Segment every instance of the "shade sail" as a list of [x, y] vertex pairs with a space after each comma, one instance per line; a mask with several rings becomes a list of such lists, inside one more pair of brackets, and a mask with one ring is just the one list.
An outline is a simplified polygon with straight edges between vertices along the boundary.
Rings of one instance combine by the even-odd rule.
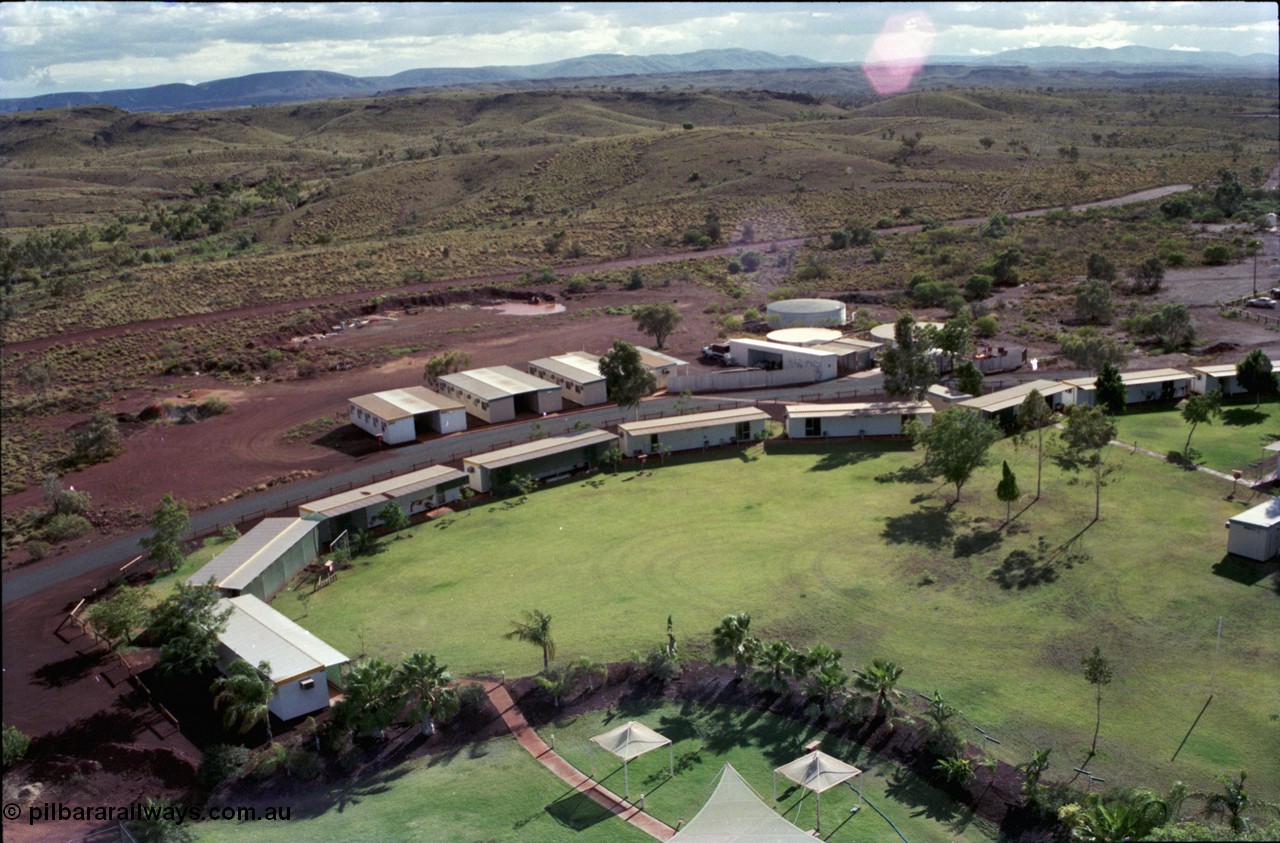
[[590, 738], [591, 742], [627, 762], [651, 750], [670, 745], [671, 741], [642, 723], [631, 721], [606, 733]]
[[670, 839], [669, 843], [807, 843], [812, 843], [813, 838], [780, 815], [760, 798], [730, 764], [725, 764], [721, 772], [720, 782], [702, 809], [675, 835]]
[[861, 770], [824, 753], [818, 750], [814, 751], [775, 770], [775, 774], [779, 774], [814, 792], [821, 793], [860, 774]]

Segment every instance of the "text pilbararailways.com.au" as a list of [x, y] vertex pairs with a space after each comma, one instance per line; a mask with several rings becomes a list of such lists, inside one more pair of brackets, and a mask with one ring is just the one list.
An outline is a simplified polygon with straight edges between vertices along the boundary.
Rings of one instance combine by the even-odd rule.
[[198, 808], [180, 805], [133, 802], [117, 805], [77, 805], [60, 802], [34, 803], [26, 807], [13, 803], [6, 803], [3, 808], [3, 815], [6, 821], [20, 821], [24, 816], [28, 825], [47, 822], [135, 822], [161, 820], [178, 824], [211, 821], [253, 822], [258, 821], [289, 821], [291, 817], [291, 806], [236, 807], [230, 806]]

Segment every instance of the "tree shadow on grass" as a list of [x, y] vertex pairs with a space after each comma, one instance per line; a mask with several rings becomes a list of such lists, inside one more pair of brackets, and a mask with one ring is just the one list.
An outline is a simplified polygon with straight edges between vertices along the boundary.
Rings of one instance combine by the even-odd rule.
[[835, 470], [857, 464], [878, 457], [880, 454], [860, 449], [842, 449], [823, 452], [821, 458], [807, 470], [814, 472]]
[[881, 474], [874, 477], [876, 483], [903, 483], [918, 484], [931, 482], [932, 478], [927, 472], [922, 464], [910, 466], [904, 466], [894, 471]]
[[1053, 564], [1045, 562], [1026, 550], [1014, 550], [1006, 557], [1001, 566], [991, 571], [989, 578], [997, 583], [1005, 590], [1015, 589], [1022, 590], [1029, 587], [1054, 582], [1058, 577], [1058, 571]]
[[544, 810], [562, 826], [575, 831], [581, 831], [613, 817], [612, 813], [582, 793], [576, 791], [547, 805]]
[[1224, 425], [1229, 426], [1250, 426], [1263, 423], [1269, 418], [1267, 414], [1251, 407], [1235, 407], [1222, 410], [1221, 418]]
[[958, 802], [946, 797], [917, 777], [898, 767], [888, 781], [885, 792], [886, 796], [910, 809], [912, 817], [924, 817], [942, 823], [967, 823]]
[[954, 558], [964, 558], [984, 552], [997, 546], [1003, 541], [1004, 533], [1000, 530], [976, 530], [966, 535], [958, 536], [955, 541], [953, 554]]
[[1274, 562], [1268, 563], [1257, 562], [1235, 554], [1228, 553], [1223, 556], [1221, 560], [1212, 566], [1212, 572], [1216, 575], [1247, 586], [1252, 586], [1256, 585], [1272, 573], [1280, 571], [1280, 564]]
[[924, 508], [898, 516], [891, 516], [885, 519], [885, 527], [881, 534], [883, 539], [890, 544], [916, 544], [935, 549], [939, 548], [952, 539], [954, 532], [950, 511], [942, 506], [935, 508]]

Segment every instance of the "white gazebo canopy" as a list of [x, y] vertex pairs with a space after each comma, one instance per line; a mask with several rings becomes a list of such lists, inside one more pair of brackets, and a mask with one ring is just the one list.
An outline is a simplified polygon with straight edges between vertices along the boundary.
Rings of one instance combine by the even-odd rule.
[[607, 732], [590, 738], [591, 743], [622, 759], [624, 763], [625, 796], [629, 801], [629, 772], [628, 765], [630, 760], [665, 745], [669, 750], [669, 771], [673, 776], [673, 753], [671, 741], [652, 729], [639, 722], [632, 721]]
[[777, 802], [777, 775], [781, 774], [788, 779], [817, 794], [817, 826], [820, 830], [820, 797], [821, 793], [853, 778], [863, 771], [818, 750], [814, 750], [808, 754], [774, 770], [774, 801]]
[[813, 838], [780, 815], [759, 796], [732, 766], [726, 763], [722, 769], [719, 783], [702, 809], [671, 838], [670, 843], [797, 843], [812, 842]]

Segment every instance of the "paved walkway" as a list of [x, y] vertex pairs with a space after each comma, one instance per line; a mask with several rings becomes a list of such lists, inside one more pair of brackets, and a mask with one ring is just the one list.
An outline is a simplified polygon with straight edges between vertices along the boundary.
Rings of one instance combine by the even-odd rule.
[[534, 757], [566, 783], [621, 819], [662, 842], [668, 840], [675, 834], [675, 830], [627, 802], [582, 773], [562, 758], [547, 745], [528, 724], [502, 683], [486, 681], [483, 685], [490, 700], [517, 741]]

